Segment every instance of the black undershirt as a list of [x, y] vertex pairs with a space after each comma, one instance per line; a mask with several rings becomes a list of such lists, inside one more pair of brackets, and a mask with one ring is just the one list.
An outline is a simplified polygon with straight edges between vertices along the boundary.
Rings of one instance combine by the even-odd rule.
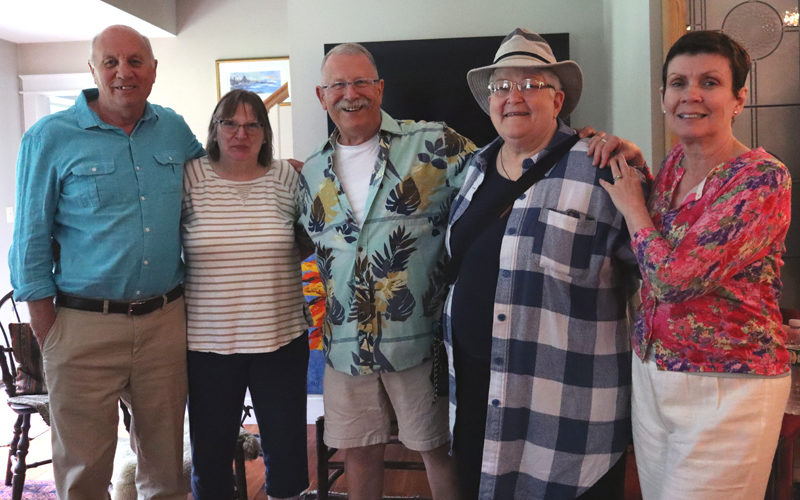
[[491, 351], [491, 336], [496, 287], [499, 270], [499, 255], [508, 217], [497, 217], [499, 204], [514, 182], [502, 177], [495, 168], [496, 153], [489, 161], [484, 180], [475, 193], [467, 209], [452, 228], [450, 244], [454, 260], [460, 263], [459, 270], [451, 304], [451, 317], [454, 347], [465, 354], [488, 365]]
[[490, 375], [490, 362], [494, 301], [499, 269], [499, 255], [508, 217], [498, 217], [499, 203], [513, 183], [500, 175], [495, 168], [496, 155], [489, 163], [484, 180], [474, 194], [468, 208], [452, 228], [450, 243], [454, 261], [460, 263], [451, 305], [451, 314], [457, 407], [455, 420], [453, 448], [460, 490], [463, 500], [477, 500], [480, 481], [483, 445], [487, 415], [487, 403]]

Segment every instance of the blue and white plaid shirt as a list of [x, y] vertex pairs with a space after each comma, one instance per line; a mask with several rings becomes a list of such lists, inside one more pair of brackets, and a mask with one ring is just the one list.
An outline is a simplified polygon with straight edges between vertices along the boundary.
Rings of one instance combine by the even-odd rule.
[[[564, 499], [577, 497], [604, 475], [619, 460], [630, 440], [630, 330], [632, 323], [630, 302], [638, 288], [638, 273], [625, 222], [598, 181], [601, 177], [611, 182], [610, 169], [596, 169], [587, 155], [587, 140], [580, 141], [537, 183], [515, 201], [503, 237], [492, 327], [491, 368], [480, 490], [480, 499]], [[503, 143], [500, 137], [479, 151], [469, 164], [464, 185], [452, 207], [447, 236], [448, 252], [450, 227], [464, 214], [482, 180], [489, 160]], [[452, 361], [451, 289], [445, 308], [445, 341]], [[561, 122], [549, 148], [575, 132]], [[455, 415], [455, 378], [451, 360], [451, 426]]]

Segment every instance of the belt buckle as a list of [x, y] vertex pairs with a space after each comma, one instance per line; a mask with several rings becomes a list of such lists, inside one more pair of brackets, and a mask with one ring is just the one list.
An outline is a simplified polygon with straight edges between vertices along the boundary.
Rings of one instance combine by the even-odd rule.
[[128, 306], [127, 315], [130, 316], [134, 314], [133, 311], [135, 307], [141, 305], [145, 304], [148, 300], [137, 300], [139, 301], [135, 301], [129, 302]]

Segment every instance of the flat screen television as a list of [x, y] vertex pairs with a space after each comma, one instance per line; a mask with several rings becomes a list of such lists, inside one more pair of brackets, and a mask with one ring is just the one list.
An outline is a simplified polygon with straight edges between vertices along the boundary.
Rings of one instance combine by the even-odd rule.
[[[383, 108], [396, 119], [408, 119], [434, 121], [445, 121], [448, 125], [480, 146], [487, 144], [497, 135], [488, 116], [478, 107], [467, 85], [466, 74], [470, 69], [492, 64], [496, 52], [504, 36], [495, 36], [371, 42], [360, 42], [374, 55], [380, 76], [385, 80]], [[558, 61], [569, 59], [569, 35], [565, 33], [541, 34], [549, 43]], [[338, 43], [324, 44], [325, 54]], [[328, 118], [328, 132], [333, 132], [333, 124]]]

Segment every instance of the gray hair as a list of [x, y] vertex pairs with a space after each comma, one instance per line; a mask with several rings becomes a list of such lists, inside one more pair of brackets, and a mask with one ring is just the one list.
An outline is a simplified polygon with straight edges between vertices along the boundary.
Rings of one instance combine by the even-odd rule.
[[139, 37], [151, 60], [155, 61], [155, 58], [151, 44], [148, 38], [129, 26], [123, 25], [113, 25], [106, 28], [96, 35], [93, 38], [90, 45], [89, 58], [89, 63], [94, 69], [94, 51], [97, 40], [108, 31], [114, 29], [114, 30], [119, 29], [125, 30], [133, 33]]
[[320, 69], [321, 73], [323, 71], [328, 58], [334, 55], [349, 55], [353, 56], [358, 55], [362, 55], [366, 57], [375, 71], [376, 75], [379, 73], [373, 56], [363, 45], [356, 43], [342, 43], [332, 48], [324, 57], [321, 64]]

